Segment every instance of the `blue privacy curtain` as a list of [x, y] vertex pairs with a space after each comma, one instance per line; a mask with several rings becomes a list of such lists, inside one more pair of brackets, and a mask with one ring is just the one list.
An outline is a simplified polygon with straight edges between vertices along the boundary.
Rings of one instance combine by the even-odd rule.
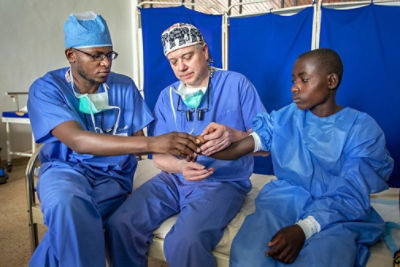
[[[282, 16], [273, 14], [269, 14], [245, 18], [231, 18], [229, 32], [229, 69], [243, 73], [255, 86], [266, 108], [269, 112], [280, 108], [292, 102], [291, 95], [291, 79], [292, 67], [297, 57], [302, 53], [311, 49], [313, 8], [309, 7], [294, 15], [290, 16]], [[272, 173], [272, 166], [270, 158], [255, 157], [255, 172], [260, 173]]]
[[349, 106], [367, 113], [373, 117], [385, 132], [388, 149], [395, 160], [395, 167], [389, 183], [392, 187], [400, 187], [400, 90], [399, 81], [400, 59], [400, 29], [399, 25], [400, 7], [388, 6], [381, 6], [372, 4], [365, 7], [348, 10], [337, 10], [322, 8], [322, 15], [320, 47], [328, 47], [337, 51], [341, 57], [344, 65], [344, 71], [343, 80], [337, 92], [337, 101], [340, 105]]
[[200, 30], [203, 35], [205, 40], [208, 44], [209, 50], [214, 60], [214, 66], [218, 67], [222, 67], [222, 36], [221, 38], [222, 19], [222, 15], [209, 15], [194, 11], [183, 6], [178, 7], [140, 9], [143, 35], [144, 85], [143, 89], [146, 102], [152, 111], [159, 95], [160, 91], [173, 82], [177, 80], [174, 75], [168, 62], [164, 55], [161, 40], [161, 35], [163, 31], [173, 24], [179, 22], [183, 22], [193, 24]]

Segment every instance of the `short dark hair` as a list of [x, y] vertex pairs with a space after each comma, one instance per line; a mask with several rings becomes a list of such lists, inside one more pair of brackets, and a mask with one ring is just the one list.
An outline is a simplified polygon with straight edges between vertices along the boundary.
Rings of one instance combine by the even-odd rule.
[[299, 56], [298, 59], [313, 58], [315, 58], [320, 66], [322, 68], [326, 70], [327, 74], [331, 73], [335, 73], [339, 76], [338, 87], [342, 79], [343, 71], [343, 64], [341, 59], [337, 52], [329, 48], [320, 48], [318, 49], [312, 50], [304, 53]]

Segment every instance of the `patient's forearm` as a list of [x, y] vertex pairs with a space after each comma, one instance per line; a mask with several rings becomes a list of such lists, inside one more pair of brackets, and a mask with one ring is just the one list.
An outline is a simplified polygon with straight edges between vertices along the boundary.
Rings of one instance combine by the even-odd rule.
[[218, 152], [211, 155], [211, 157], [218, 159], [227, 160], [232, 160], [237, 159], [252, 152], [254, 149], [254, 140], [252, 136], [248, 136], [243, 139], [239, 141], [232, 143], [230, 146], [223, 150]]

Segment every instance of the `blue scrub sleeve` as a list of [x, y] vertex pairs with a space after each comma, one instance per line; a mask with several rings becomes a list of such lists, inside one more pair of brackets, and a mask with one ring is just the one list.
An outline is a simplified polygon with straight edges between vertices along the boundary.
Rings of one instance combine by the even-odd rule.
[[256, 133], [257, 133], [260, 138], [262, 145], [262, 149], [265, 151], [270, 151], [271, 149], [272, 140], [273, 128], [273, 122], [271, 116], [265, 112], [262, 112], [257, 114], [253, 120], [252, 125], [252, 131]]
[[132, 80], [133, 94], [134, 100], [133, 129], [133, 133], [143, 129], [145, 127], [151, 122], [153, 121], [153, 117], [151, 112], [150, 110], [144, 101], [142, 96], [135, 85]]
[[365, 219], [370, 213], [370, 207], [369, 194], [379, 192], [388, 188], [386, 181], [389, 177], [393, 168], [393, 161], [385, 147], [385, 139], [382, 131], [372, 118], [363, 121], [364, 122], [354, 127], [347, 142], [349, 142], [348, 151], [343, 151], [344, 155], [344, 161], [342, 170], [338, 170], [338, 174], [331, 176], [326, 192], [321, 197], [314, 199], [312, 203], [307, 207], [305, 213], [302, 217], [313, 216], [319, 223], [323, 229], [332, 224], [339, 222], [361, 220]]
[[28, 109], [32, 130], [37, 143], [41, 143], [54, 141], [57, 139], [49, 133], [58, 125], [66, 121], [76, 120], [76, 112], [69, 107], [66, 103], [65, 96], [62, 96], [52, 83], [39, 79], [33, 83], [29, 90], [28, 103]]
[[[160, 96], [157, 101], [154, 110], [154, 136], [156, 136], [164, 134], [170, 132], [176, 131], [175, 121], [174, 120], [172, 115], [171, 117], [172, 111], [169, 96], [169, 88], [168, 90], [164, 90], [162, 91]], [[168, 116], [168, 120], [167, 118], [166, 116]]]
[[252, 128], [252, 121], [256, 114], [261, 113], [267, 113], [265, 108], [261, 101], [257, 91], [253, 84], [249, 80], [243, 76], [242, 83], [239, 87], [241, 91], [240, 94], [241, 100], [240, 98], [242, 117], [244, 120], [245, 126], [247, 131]]

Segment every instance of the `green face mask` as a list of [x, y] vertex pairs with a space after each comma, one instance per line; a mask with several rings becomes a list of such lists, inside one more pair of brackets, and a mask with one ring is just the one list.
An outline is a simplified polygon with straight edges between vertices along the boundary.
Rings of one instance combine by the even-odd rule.
[[79, 98], [79, 111], [86, 114], [95, 114], [101, 112], [106, 109], [109, 109], [108, 102], [108, 95], [106, 91], [102, 93], [93, 94], [87, 95], [89, 94], [80, 95], [76, 96]]
[[182, 96], [182, 99], [186, 106], [191, 107], [189, 108], [195, 109], [199, 107], [203, 98], [204, 94], [202, 90], [199, 90], [191, 94], [185, 95], [187, 96]]
[[91, 115], [92, 122], [95, 132], [103, 133], [102, 129], [96, 126], [95, 121], [94, 114], [99, 113], [105, 110], [113, 109], [117, 109], [118, 113], [117, 118], [111, 135], [115, 135], [119, 124], [121, 110], [118, 106], [109, 106], [109, 102], [108, 93], [109, 88], [107, 84], [103, 83], [104, 92], [92, 94], [84, 94], [76, 93], [74, 89], [73, 75], [70, 75], [70, 71], [69, 69], [65, 75], [67, 81], [70, 82], [71, 88], [75, 96], [79, 101], [79, 111], [83, 113]]
[[180, 95], [183, 101], [186, 106], [192, 109], [195, 109], [199, 107], [203, 98], [204, 94], [203, 90], [207, 88], [200, 88], [192, 89], [194, 88], [189, 89], [182, 83], [181, 82], [177, 90], [173, 89], [178, 95]]

